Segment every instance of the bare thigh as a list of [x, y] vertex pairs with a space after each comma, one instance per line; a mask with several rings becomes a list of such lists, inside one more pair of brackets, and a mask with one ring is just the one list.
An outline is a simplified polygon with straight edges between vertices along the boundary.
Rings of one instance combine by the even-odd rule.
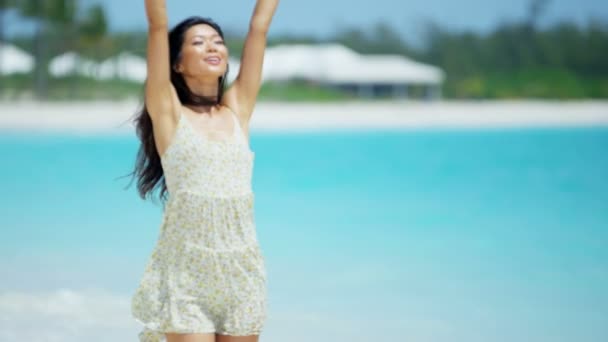
[[259, 335], [240, 336], [236, 336], [222, 335], [218, 334], [217, 336], [216, 334], [216, 342], [258, 342], [259, 340]]
[[204, 334], [187, 334], [167, 333], [166, 336], [167, 342], [216, 342], [214, 333]]

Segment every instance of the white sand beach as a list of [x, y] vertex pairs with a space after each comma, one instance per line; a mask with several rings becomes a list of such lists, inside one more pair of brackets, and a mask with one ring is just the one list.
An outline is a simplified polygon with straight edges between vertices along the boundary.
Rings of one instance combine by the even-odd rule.
[[[554, 101], [528, 100], [506, 101], [450, 101], [432, 102], [403, 101], [318, 103], [260, 102], [256, 106], [252, 122], [252, 131], [310, 131], [340, 129], [404, 129], [433, 128], [459, 128], [482, 127], [486, 128], [548, 126], [608, 126], [608, 101]], [[78, 133], [128, 134], [134, 130], [129, 120], [139, 106], [136, 100], [124, 101], [56, 102], [0, 102], [0, 131], [66, 131]]]

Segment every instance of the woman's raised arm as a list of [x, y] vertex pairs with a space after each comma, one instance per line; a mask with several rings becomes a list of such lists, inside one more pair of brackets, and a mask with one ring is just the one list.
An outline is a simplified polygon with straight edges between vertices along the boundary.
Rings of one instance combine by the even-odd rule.
[[168, 35], [168, 24], [165, 0], [145, 0], [146, 13], [148, 22], [147, 65], [147, 79], [145, 85], [145, 102], [152, 121], [161, 115], [171, 114], [175, 115], [179, 105], [179, 100], [170, 79], [170, 65]]
[[278, 4], [279, 0], [257, 0], [255, 8], [249, 24], [249, 30], [245, 40], [244, 44], [239, 73], [230, 89], [226, 92], [225, 96], [228, 106], [233, 108], [245, 122], [248, 122], [253, 111], [261, 83], [264, 54], [267, 42], [267, 33]]

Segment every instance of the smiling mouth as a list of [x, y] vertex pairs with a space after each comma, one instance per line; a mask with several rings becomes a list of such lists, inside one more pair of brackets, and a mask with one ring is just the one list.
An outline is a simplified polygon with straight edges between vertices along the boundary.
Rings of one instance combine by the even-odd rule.
[[217, 65], [219, 65], [221, 61], [222, 60], [218, 57], [212, 57], [204, 59], [208, 64]]

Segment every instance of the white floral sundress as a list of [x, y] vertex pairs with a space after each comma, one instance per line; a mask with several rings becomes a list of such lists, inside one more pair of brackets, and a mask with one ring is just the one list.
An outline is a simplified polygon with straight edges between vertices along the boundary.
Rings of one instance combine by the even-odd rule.
[[199, 133], [185, 116], [181, 113], [173, 139], [161, 158], [169, 196], [164, 210], [159, 236], [139, 284], [131, 299], [131, 315], [144, 326], [138, 336], [141, 342], [166, 342], [164, 333], [213, 333], [236, 336], [260, 334], [267, 316], [267, 277], [264, 257], [258, 242], [254, 217], [254, 194], [251, 186], [254, 156], [236, 117], [232, 112], [234, 127], [231, 139], [212, 139]]

